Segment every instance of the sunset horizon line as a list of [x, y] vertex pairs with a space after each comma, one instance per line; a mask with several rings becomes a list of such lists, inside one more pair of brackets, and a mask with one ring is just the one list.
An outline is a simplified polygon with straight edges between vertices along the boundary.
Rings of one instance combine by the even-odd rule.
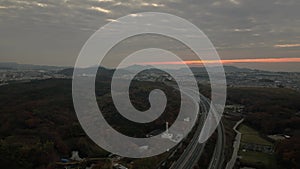
[[180, 65], [184, 64], [189, 65], [196, 65], [211, 64], [215, 64], [219, 63], [224, 64], [245, 63], [300, 63], [300, 56], [299, 58], [293, 57], [295, 58], [263, 58], [245, 59], [230, 59], [212, 60], [192, 60], [176, 61], [172, 61], [154, 62], [142, 62], [138, 64], [149, 65]]

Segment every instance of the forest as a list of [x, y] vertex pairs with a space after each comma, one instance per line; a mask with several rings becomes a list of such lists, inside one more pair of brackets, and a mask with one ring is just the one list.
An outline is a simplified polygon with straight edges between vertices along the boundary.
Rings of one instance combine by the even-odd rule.
[[[50, 169], [55, 167], [55, 162], [61, 158], [65, 158], [69, 157], [72, 150], [78, 150], [81, 157], [106, 157], [109, 153], [100, 148], [88, 138], [82, 129], [76, 117], [72, 101], [71, 80], [63, 79], [49, 79], [47, 80], [38, 80], [26, 83], [16, 83], [0, 87], [0, 112], [1, 116], [0, 121], [1, 125], [0, 130], [0, 167], [14, 169], [25, 168]], [[238, 104], [245, 105], [245, 111], [244, 115], [246, 123], [259, 131], [263, 134], [278, 134], [280, 133], [290, 135], [292, 139], [287, 139], [280, 142], [276, 145], [276, 153], [278, 157], [278, 161], [289, 168], [300, 168], [299, 163], [300, 138], [299, 129], [300, 93], [289, 89], [281, 88], [249, 88], [228, 88], [228, 104]], [[163, 128], [166, 119], [172, 123], [176, 118], [179, 108], [179, 99], [173, 99], [178, 98], [179, 94], [175, 89], [158, 82], [140, 82], [136, 81], [132, 82], [130, 89], [131, 93], [130, 97], [133, 104], [137, 109], [144, 110], [148, 109], [150, 104], [147, 99], [150, 91], [156, 88], [162, 89], [167, 93], [167, 97], [171, 98], [164, 113], [156, 120], [150, 123], [144, 124], [136, 124], [127, 120], [118, 113], [112, 103], [111, 95], [109, 93], [110, 87], [109, 78], [99, 79], [96, 82], [96, 93], [99, 107], [103, 112], [105, 119], [117, 130], [127, 135], [135, 137], [144, 137], [144, 135], [158, 128]], [[208, 90], [200, 85], [207, 95]]]

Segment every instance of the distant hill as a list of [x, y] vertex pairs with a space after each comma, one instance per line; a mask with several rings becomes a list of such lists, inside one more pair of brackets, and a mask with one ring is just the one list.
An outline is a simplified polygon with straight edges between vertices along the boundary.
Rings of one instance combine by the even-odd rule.
[[20, 64], [13, 62], [0, 62], [0, 69], [4, 69], [17, 70], [57, 70], [66, 69], [67, 67], [50, 66], [44, 65], [40, 65], [24, 64]]
[[122, 69], [124, 70], [128, 70], [129, 71], [134, 70], [149, 69], [154, 68], [154, 67], [147, 65], [131, 65], [133, 66], [129, 66], [125, 68]]
[[[79, 68], [77, 69], [79, 74], [87, 74], [85, 75], [93, 74], [93, 72], [97, 71], [101, 73], [101, 75], [103, 75], [112, 76], [112, 75], [114, 71], [113, 69], [109, 69], [102, 67], [101, 66], [98, 70], [98, 67], [91, 67], [89, 68]], [[72, 76], [73, 74], [74, 68], [66, 68], [68, 69], [64, 69], [58, 72], [58, 73], [68, 76]]]
[[[74, 68], [69, 67], [49, 66], [45, 65], [21, 64], [19, 64], [15, 62], [0, 62], [0, 69], [19, 70], [57, 70], [61, 71], [59, 73], [69, 76], [72, 76]], [[126, 73], [137, 70], [146, 69], [156, 69], [152, 66], [148, 65], [133, 65], [120, 69], [125, 73]], [[233, 66], [225, 66], [223, 67], [226, 73], [227, 72], [254, 72], [252, 71], [268, 72], [266, 71], [249, 69], [247, 68], [240, 68]], [[97, 70], [97, 67], [91, 67], [89, 68], [84, 68], [80, 69], [80, 73], [90, 74], [95, 71], [96, 68]], [[206, 72], [206, 68], [204, 67], [191, 67], [192, 72], [197, 73], [202, 73]], [[105, 74], [109, 73], [109, 74], [114, 72], [114, 69], [110, 69], [102, 67], [101, 66], [101, 71]], [[169, 69], [172, 71], [179, 71], [184, 69], [180, 68], [176, 70], [174, 69]]]
[[[98, 76], [100, 72], [101, 76], [105, 76], [112, 77], [112, 76], [115, 71], [115, 69], [110, 69], [103, 67], [99, 67], [99, 70], [98, 67], [92, 67], [88, 68], [78, 68], [78, 73], [80, 74], [84, 74], [88, 75], [92, 74], [97, 70]], [[72, 76], [73, 74], [74, 68], [66, 68], [68, 69], [64, 69], [58, 72], [58, 73], [68, 76]], [[130, 69], [124, 68], [126, 69], [120, 69], [121, 73], [126, 74], [127, 74], [131, 71], [135, 69], [136, 68]]]
[[[227, 72], [248, 72], [259, 71], [261, 70], [256, 70], [245, 68], [240, 68], [233, 66], [223, 66], [223, 67], [226, 73]], [[155, 68], [149, 65], [141, 66], [143, 65], [134, 65], [124, 68], [126, 70], [134, 70], [147, 69], [151, 69]], [[206, 72], [206, 68], [204, 67], [191, 67], [192, 72], [197, 73], [197, 72], [201, 73]], [[175, 71], [179, 71], [184, 69], [185, 68], [181, 68], [179, 69], [171, 69], [169, 70]]]
[[[57, 70], [61, 71], [62, 74], [70, 76], [73, 74], [73, 70], [75, 70], [71, 67], [55, 66], [42, 65], [24, 64], [19, 64], [15, 62], [0, 62], [0, 69], [19, 70]], [[224, 70], [228, 73], [231, 72], [270, 72], [268, 71], [245, 68], [240, 68], [233, 66], [223, 66]], [[156, 69], [152, 66], [150, 65], [134, 65], [124, 68], [120, 69], [125, 73], [137, 70], [146, 69]], [[202, 73], [206, 72], [206, 68], [204, 67], [191, 67], [192, 72], [197, 73]], [[88, 68], [83, 68], [79, 71], [86, 74], [91, 74], [97, 67], [92, 67]], [[110, 69], [102, 67], [101, 66], [102, 71], [107, 72], [105, 73], [111, 72], [109, 73], [114, 72], [114, 69]], [[179, 71], [183, 69], [184, 68], [182, 68], [176, 69], [169, 69], [172, 71]]]
[[[229, 73], [236, 72], [252, 72], [257, 71], [259, 70], [254, 70], [246, 68], [240, 68], [232, 66], [223, 66], [225, 72]], [[201, 73], [206, 72], [206, 68], [204, 67], [192, 67], [191, 70], [195, 73]]]

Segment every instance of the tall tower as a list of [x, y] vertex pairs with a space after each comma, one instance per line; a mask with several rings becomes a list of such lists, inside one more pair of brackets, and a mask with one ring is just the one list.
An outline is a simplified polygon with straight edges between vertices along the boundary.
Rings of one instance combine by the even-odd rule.
[[164, 134], [161, 135], [162, 138], [168, 139], [172, 139], [173, 135], [172, 133], [169, 133], [168, 122], [166, 122], [166, 131], [162, 133]]
[[168, 122], [166, 122], [166, 133], [169, 133], [168, 128]]

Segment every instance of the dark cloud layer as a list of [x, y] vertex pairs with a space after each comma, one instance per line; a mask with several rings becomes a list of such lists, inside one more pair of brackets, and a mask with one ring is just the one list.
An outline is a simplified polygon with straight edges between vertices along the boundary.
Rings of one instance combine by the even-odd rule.
[[[205, 0], [166, 0], [162, 1], [154, 0], [65, 0], [55, 0], [51, 1], [43, 0], [0, 0], [0, 61], [15, 61], [23, 63], [27, 63], [57, 65], [73, 65], [82, 46], [92, 33], [105, 24], [127, 14], [148, 11], [171, 13], [184, 18], [190, 21], [196, 25], [207, 34], [219, 51], [220, 55], [223, 59], [238, 58], [283, 57], [300, 57], [300, 35], [300, 0], [221, 0], [217, 1]], [[290, 69], [283, 64], [283, 68]], [[274, 69], [271, 65], [269, 69]]]

